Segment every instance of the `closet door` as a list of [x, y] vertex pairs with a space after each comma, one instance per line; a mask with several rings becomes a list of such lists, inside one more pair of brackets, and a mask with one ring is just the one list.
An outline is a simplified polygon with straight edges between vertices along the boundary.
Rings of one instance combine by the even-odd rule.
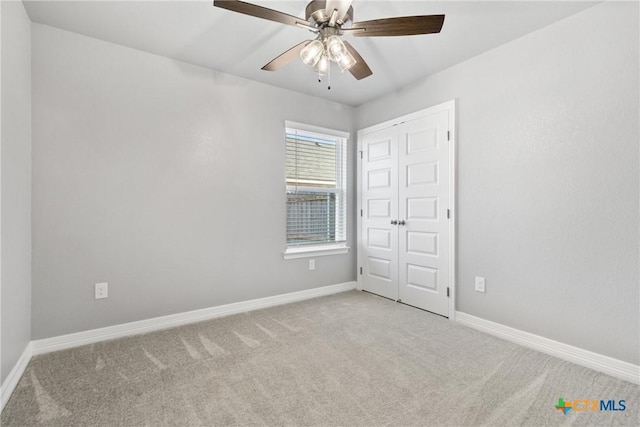
[[362, 135], [362, 154], [361, 187], [363, 213], [362, 217], [361, 238], [363, 289], [394, 300], [398, 300], [398, 227], [397, 223], [398, 213], [398, 159], [397, 142], [398, 134], [397, 127], [391, 127]]
[[453, 204], [454, 173], [453, 169], [454, 143], [450, 138], [455, 118], [455, 103], [449, 102], [358, 132], [361, 143], [361, 174], [359, 183], [361, 208], [359, 249], [360, 275], [359, 282], [364, 290], [447, 317], [450, 315], [450, 287], [453, 282], [453, 237], [454, 229], [450, 214]]
[[449, 148], [448, 144], [449, 112], [441, 110], [399, 125], [398, 208], [399, 301], [445, 316], [449, 316], [447, 288], [449, 281], [449, 228], [447, 211], [450, 205], [449, 196]]

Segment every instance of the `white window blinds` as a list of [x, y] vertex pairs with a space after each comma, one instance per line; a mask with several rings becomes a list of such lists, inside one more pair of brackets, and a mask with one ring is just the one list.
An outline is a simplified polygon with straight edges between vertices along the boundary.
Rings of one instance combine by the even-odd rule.
[[346, 138], [337, 136], [287, 127], [285, 135], [286, 155], [286, 170], [287, 218], [286, 239], [287, 247], [346, 242]]

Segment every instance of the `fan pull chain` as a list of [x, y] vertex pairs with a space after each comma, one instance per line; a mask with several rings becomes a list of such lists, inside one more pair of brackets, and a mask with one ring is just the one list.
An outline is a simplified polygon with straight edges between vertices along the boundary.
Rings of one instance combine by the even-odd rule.
[[[331, 90], [331, 64], [329, 61], [326, 74], [328, 86], [327, 87], [328, 90]], [[323, 76], [319, 70], [318, 72], [318, 83], [322, 83], [322, 76]]]

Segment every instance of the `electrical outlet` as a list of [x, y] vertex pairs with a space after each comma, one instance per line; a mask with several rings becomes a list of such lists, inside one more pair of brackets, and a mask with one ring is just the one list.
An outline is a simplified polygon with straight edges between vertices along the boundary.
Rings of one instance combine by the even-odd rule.
[[481, 277], [475, 277], [475, 291], [484, 293], [485, 291], [485, 278]]
[[108, 283], [104, 282], [102, 283], [96, 283], [95, 286], [95, 299], [101, 299], [108, 298]]
[[311, 270], [315, 270], [315, 259], [310, 259], [308, 262], [308, 269]]

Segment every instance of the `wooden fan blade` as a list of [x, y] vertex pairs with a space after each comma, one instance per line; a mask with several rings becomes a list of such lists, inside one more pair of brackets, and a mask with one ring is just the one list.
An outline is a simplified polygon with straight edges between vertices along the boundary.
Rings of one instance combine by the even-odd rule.
[[357, 51], [347, 41], [343, 41], [344, 45], [354, 58], [356, 60], [356, 64], [349, 69], [349, 72], [358, 80], [365, 78], [373, 74], [371, 70], [367, 64]]
[[426, 15], [424, 16], [416, 16], [389, 18], [353, 23], [351, 28], [355, 30], [365, 29], [362, 31], [358, 31], [352, 32], [353, 36], [358, 37], [389, 36], [400, 36], [439, 33], [444, 23], [444, 15]]
[[217, 7], [244, 14], [293, 26], [304, 26], [312, 28], [308, 22], [301, 18], [271, 9], [238, 0], [214, 0], [213, 5]]
[[337, 10], [337, 21], [342, 23], [345, 15], [348, 11], [351, 5], [352, 0], [326, 0], [326, 15], [330, 18], [334, 10]]
[[291, 48], [274, 59], [261, 68], [262, 70], [271, 71], [275, 71], [281, 68], [289, 63], [295, 59], [299, 57], [300, 51], [312, 40], [306, 40], [295, 46]]

